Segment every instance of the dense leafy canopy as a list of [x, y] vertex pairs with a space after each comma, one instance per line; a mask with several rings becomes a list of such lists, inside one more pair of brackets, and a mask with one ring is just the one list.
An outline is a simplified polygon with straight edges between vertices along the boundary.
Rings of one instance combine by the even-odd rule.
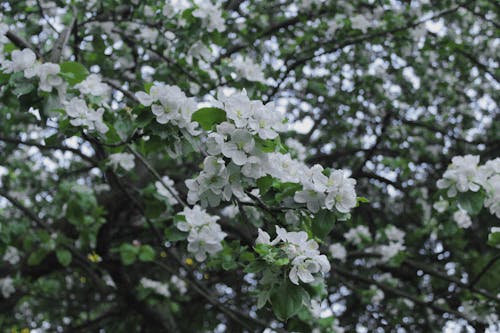
[[294, 1], [210, 0], [122, 1], [115, 0], [65, 1], [0, 1], [0, 331], [17, 332], [386, 332], [499, 331], [500, 293], [500, 147], [498, 3], [486, 0], [352, 1], [302, 0]]

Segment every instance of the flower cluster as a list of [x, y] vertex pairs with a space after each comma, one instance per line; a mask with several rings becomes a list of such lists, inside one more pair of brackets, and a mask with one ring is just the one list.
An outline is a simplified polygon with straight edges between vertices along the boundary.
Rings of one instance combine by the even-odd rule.
[[189, 233], [187, 240], [188, 240], [188, 252], [193, 253], [196, 260], [200, 262], [205, 260], [207, 257], [207, 253], [211, 255], [215, 254], [222, 250], [222, 245], [221, 243], [227, 234], [223, 232], [219, 224], [217, 224], [218, 216], [212, 216], [208, 214], [199, 206], [194, 206], [193, 208], [185, 207], [182, 213], [184, 217], [185, 221], [181, 221], [177, 223], [177, 228], [181, 231]]
[[[155, 182], [155, 186], [157, 191], [161, 196], [165, 197], [169, 205], [174, 205], [178, 203], [177, 199], [173, 196], [178, 194], [178, 193], [174, 186], [174, 181], [167, 176], [163, 176], [165, 177], [162, 177], [162, 182], [158, 181]], [[166, 185], [167, 187], [164, 186]]]
[[155, 293], [165, 297], [170, 298], [171, 296], [170, 286], [172, 286], [176, 289], [178, 293], [182, 295], [187, 292], [187, 286], [186, 282], [182, 279], [175, 275], [172, 275], [170, 279], [169, 283], [162, 283], [162, 282], [143, 277], [140, 281], [140, 285], [144, 288], [153, 290]]
[[202, 0], [197, 0], [196, 2], [197, 8], [193, 11], [192, 15], [201, 19], [203, 23], [206, 27], [209, 32], [216, 30], [222, 32], [226, 29], [224, 20], [222, 17], [222, 11], [219, 5], [213, 5], [210, 1]]
[[307, 155], [307, 150], [305, 146], [300, 142], [297, 140], [292, 138], [288, 138], [285, 142], [292, 156], [300, 161], [304, 161], [306, 159]]
[[124, 170], [128, 171], [132, 170], [135, 166], [134, 157], [132, 154], [126, 153], [116, 153], [109, 156], [109, 162], [112, 167], [116, 169], [120, 165]]
[[197, 104], [194, 98], [188, 98], [179, 87], [161, 84], [156, 84], [150, 88], [149, 94], [141, 91], [136, 93], [136, 96], [140, 103], [145, 106], [150, 106], [153, 113], [156, 117], [157, 123], [164, 124], [170, 123], [180, 128], [184, 128], [192, 135], [197, 135], [200, 133], [197, 129], [198, 123], [191, 121], [192, 115], [197, 109]]
[[153, 280], [146, 278], [142, 277], [144, 278], [141, 278], [140, 283], [142, 287], [147, 289], [151, 289], [156, 293], [167, 298], [171, 296], [171, 295], [168, 284], [162, 283], [158, 281]]
[[20, 261], [20, 257], [18, 249], [12, 246], [8, 246], [2, 258], [3, 260], [8, 262], [12, 265], [18, 264], [17, 263]]
[[14, 280], [9, 276], [0, 279], [0, 291], [4, 299], [5, 298], [9, 298], [14, 292], [15, 294]]
[[[74, 97], [68, 100], [66, 92], [68, 86], [61, 75], [61, 67], [57, 64], [48, 62], [44, 63], [37, 62], [35, 53], [31, 50], [26, 48], [22, 50], [14, 50], [11, 54], [11, 60], [4, 59], [0, 59], [0, 69], [5, 73], [23, 72], [25, 78], [30, 79], [36, 77], [39, 79], [39, 90], [46, 92], [51, 92], [55, 88], [57, 91], [61, 102], [70, 120], [71, 125], [76, 126], [82, 126], [91, 131], [97, 131], [104, 134], [109, 130], [108, 126], [104, 123], [103, 117], [105, 109], [101, 107], [95, 110], [88, 106], [85, 100], [80, 98]], [[96, 97], [105, 97], [109, 95], [110, 89], [108, 85], [103, 83], [100, 76], [96, 74], [90, 74], [87, 78], [73, 87], [82, 94], [89, 95]]]
[[365, 226], [360, 225], [358, 226], [350, 229], [348, 232], [344, 233], [344, 236], [347, 241], [355, 245], [359, 245], [366, 241], [371, 241], [372, 238], [369, 229]]
[[265, 83], [266, 79], [262, 70], [259, 65], [258, 65], [250, 58], [243, 58], [240, 54], [231, 61], [231, 66], [235, 68], [237, 75], [250, 81], [260, 82]]
[[335, 170], [327, 177], [323, 172], [323, 168], [319, 165], [314, 165], [306, 175], [302, 182], [303, 190], [296, 193], [294, 198], [297, 203], [306, 203], [308, 209], [316, 213], [320, 208], [325, 207], [331, 210], [334, 206], [337, 211], [343, 213], [347, 213], [351, 208], [355, 207], [356, 203], [355, 180], [348, 177], [343, 170]]
[[452, 163], [443, 175], [442, 179], [438, 180], [437, 185], [439, 189], [448, 189], [447, 194], [450, 197], [455, 197], [457, 192], [464, 192], [471, 191], [475, 192], [479, 191], [481, 185], [484, 179], [484, 175], [480, 171], [478, 166], [479, 160], [479, 156], [467, 155], [465, 156], [456, 156], [452, 159]]
[[214, 206], [218, 205], [222, 199], [227, 201], [234, 195], [240, 199], [244, 198], [242, 183], [254, 186], [257, 179], [269, 175], [283, 182], [289, 182], [301, 184], [303, 188], [294, 195], [295, 202], [305, 204], [310, 211], [316, 212], [323, 208], [346, 213], [356, 205], [355, 180], [348, 177], [347, 173], [341, 170], [333, 170], [329, 173], [319, 165], [309, 167], [301, 161], [292, 158], [290, 154], [284, 154], [276, 151], [264, 152], [262, 148], [262, 144], [278, 138], [279, 132], [283, 132], [287, 128], [282, 114], [275, 111], [272, 103], [264, 105], [259, 101], [250, 101], [244, 90], [240, 93], [235, 93], [229, 96], [220, 96], [217, 106], [225, 111], [227, 120], [216, 126], [216, 131], [209, 134], [206, 142], [207, 152], [210, 156], [206, 157], [203, 170], [199, 176], [186, 182], [189, 191], [188, 196], [188, 202], [194, 204], [200, 201], [203, 206], [209, 205]]
[[347, 251], [345, 247], [342, 244], [338, 243], [334, 243], [329, 246], [329, 251], [332, 258], [337, 259], [343, 262], [345, 262], [345, 261], [347, 257]]
[[264, 244], [274, 246], [278, 246], [283, 249], [291, 263], [291, 269], [289, 273], [290, 282], [299, 285], [299, 280], [305, 283], [310, 283], [316, 280], [314, 275], [321, 273], [327, 273], [330, 269], [330, 264], [326, 256], [321, 254], [318, 249], [318, 243], [312, 239], [308, 239], [307, 233], [303, 231], [297, 232], [288, 232], [283, 228], [276, 226], [277, 237], [271, 242], [270, 235], [259, 228], [259, 234], [255, 244]]
[[384, 244], [375, 246], [373, 250], [377, 253], [381, 255], [381, 261], [386, 262], [395, 256], [400, 252], [405, 250], [406, 248], [404, 244], [404, 240], [405, 234], [403, 231], [392, 225], [389, 225], [384, 232], [386, 237], [388, 241], [388, 244]]
[[[447, 196], [450, 198], [456, 197], [457, 193], [472, 192], [477, 192], [484, 189], [486, 196], [483, 204], [490, 210], [491, 214], [495, 215], [500, 219], [500, 158], [492, 159], [479, 167], [479, 156], [469, 155], [465, 156], [457, 156], [453, 158], [451, 163], [441, 179], [437, 182], [438, 188], [447, 190]], [[460, 205], [454, 215], [454, 219], [461, 228], [468, 228], [471, 224], [470, 218], [465, 210]], [[441, 200], [434, 205], [436, 210], [440, 211], [444, 211], [448, 205], [446, 200]]]
[[74, 97], [69, 101], [65, 103], [65, 109], [66, 113], [70, 118], [70, 123], [74, 126], [83, 126], [87, 127], [90, 131], [96, 130], [101, 133], [106, 133], [109, 129], [107, 125], [103, 121], [104, 108], [99, 108], [96, 110], [91, 109], [84, 100], [76, 97]]
[[75, 85], [75, 88], [79, 90], [83, 94], [90, 95], [98, 97], [104, 97], [108, 96], [110, 92], [110, 88], [107, 84], [103, 83], [101, 77], [96, 74], [90, 74], [85, 80]]
[[469, 215], [466, 210], [465, 210], [459, 206], [459, 209], [453, 213], [453, 218], [457, 225], [458, 226], [465, 229], [470, 227], [472, 225], [472, 221], [470, 216]]
[[57, 64], [48, 62], [44, 63], [37, 62], [35, 53], [31, 50], [26, 48], [25, 49], [12, 51], [11, 56], [11, 60], [4, 60], [0, 62], [1, 68], [4, 73], [24, 72], [24, 77], [29, 79], [37, 76], [39, 80], [39, 90], [47, 92], [51, 92], [53, 88], [64, 91], [66, 86], [62, 78], [58, 75], [60, 72], [60, 66]]

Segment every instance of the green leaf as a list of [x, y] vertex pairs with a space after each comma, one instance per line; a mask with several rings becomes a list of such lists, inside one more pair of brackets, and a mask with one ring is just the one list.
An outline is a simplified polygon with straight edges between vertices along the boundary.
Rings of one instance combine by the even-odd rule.
[[328, 235], [333, 228], [336, 220], [335, 213], [331, 211], [323, 209], [318, 212], [315, 216], [312, 223], [312, 230], [315, 236], [321, 239]]
[[140, 247], [138, 257], [140, 261], [144, 261], [145, 262], [149, 261], [153, 261], [155, 257], [155, 252], [153, 248], [149, 245], [144, 245]]
[[289, 258], [288, 258], [284, 257], [286, 258], [281, 258], [276, 260], [275, 263], [278, 266], [282, 266], [286, 265], [290, 262]]
[[458, 204], [471, 215], [477, 215], [480, 211], [482, 209], [485, 197], [485, 193], [482, 191], [475, 192], [467, 191], [469, 192], [459, 193], [458, 196]]
[[166, 209], [165, 203], [161, 201], [152, 198], [152, 199], [148, 200], [145, 209], [145, 215], [149, 218], [155, 218], [161, 215]]
[[387, 262], [388, 266], [393, 267], [399, 267], [404, 261], [408, 255], [406, 252], [402, 251], [400, 252], [394, 256]]
[[257, 260], [250, 263], [245, 267], [244, 271], [247, 273], [256, 273], [260, 272], [266, 268], [267, 267], [266, 263], [260, 260]]
[[273, 187], [274, 187], [281, 191], [281, 192], [276, 194], [275, 196], [275, 200], [279, 202], [283, 200], [285, 198], [294, 196], [295, 192], [296, 192], [302, 189], [302, 185], [295, 183], [290, 182], [286, 182], [284, 183], [280, 183], [277, 186], [273, 185]]
[[303, 305], [303, 300], [309, 298], [307, 293], [302, 287], [292, 284], [288, 279], [280, 285], [280, 287], [272, 291], [270, 298], [271, 303], [273, 311], [277, 318], [283, 321], [287, 320], [298, 313], [302, 309]]
[[145, 110], [143, 110], [138, 116], [134, 122], [134, 125], [140, 128], [144, 128], [145, 127], [154, 119], [154, 115], [152, 112]]
[[23, 81], [25, 82], [21, 82], [17, 83], [15, 89], [13, 89], [13, 93], [18, 97], [25, 95], [29, 93], [34, 90], [34, 86], [31, 82], [27, 81]]
[[183, 240], [187, 239], [188, 233], [180, 231], [177, 227], [173, 226], [166, 228], [164, 232], [166, 239], [172, 242]]
[[202, 108], [193, 113], [192, 117], [192, 121], [195, 121], [199, 123], [201, 127], [205, 130], [211, 130], [214, 125], [219, 124], [226, 120], [226, 112], [220, 108], [212, 107], [205, 107], [207, 108]]
[[119, 249], [120, 255], [122, 262], [126, 265], [130, 265], [134, 263], [136, 261], [138, 252], [139, 252], [139, 248], [131, 244], [126, 243], [121, 245]]
[[224, 255], [222, 258], [222, 268], [227, 271], [234, 269], [237, 267], [237, 264], [234, 259], [231, 255]]
[[87, 69], [81, 64], [76, 62], [68, 61], [60, 64], [60, 68], [61, 70], [59, 75], [65, 79], [71, 86], [73, 86], [83, 81], [87, 77], [88, 73]]
[[259, 291], [257, 298], [258, 296], [257, 305], [256, 304], [258, 310], [259, 309], [263, 307], [267, 302], [269, 300], [270, 290]]
[[43, 248], [39, 248], [29, 256], [28, 261], [28, 265], [33, 266], [40, 264], [45, 257], [46, 257], [49, 252], [47, 249]]
[[259, 178], [256, 182], [259, 189], [261, 195], [266, 193], [271, 187], [273, 183], [273, 177], [269, 175], [266, 175], [266, 176]]
[[72, 255], [71, 252], [65, 249], [58, 249], [57, 251], [56, 249], [56, 254], [57, 258], [61, 265], [65, 266], [65, 267], [69, 265], [70, 264], [72, 259]]
[[369, 199], [368, 199], [364, 197], [357, 197], [357, 202], [360, 203], [368, 203], [370, 202]]
[[500, 231], [498, 232], [493, 232], [489, 234], [488, 239], [488, 245], [495, 247], [499, 247], [500, 245]]

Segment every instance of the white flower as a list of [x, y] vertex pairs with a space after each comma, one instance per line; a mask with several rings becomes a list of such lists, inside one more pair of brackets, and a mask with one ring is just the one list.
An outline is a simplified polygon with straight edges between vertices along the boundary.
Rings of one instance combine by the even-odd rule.
[[25, 76], [28, 77], [38, 76], [40, 81], [39, 85], [39, 89], [47, 92], [51, 92], [54, 87], [57, 88], [63, 85], [64, 82], [62, 78], [58, 75], [60, 71], [60, 67], [58, 64], [50, 63], [45, 63], [41, 64], [37, 64], [29, 70], [25, 70]]
[[142, 287], [147, 289], [151, 289], [156, 293], [165, 297], [169, 298], [171, 295], [167, 284], [157, 281], [146, 278], [142, 277], [144, 278], [141, 278], [140, 283]]
[[19, 252], [16, 248], [12, 246], [8, 246], [3, 256], [3, 260], [8, 262], [12, 265], [13, 265], [17, 264], [20, 260], [20, 257]]
[[140, 91], [135, 93], [135, 97], [139, 100], [139, 103], [145, 106], [151, 106], [152, 103], [157, 100], [154, 97], [147, 93], [142, 91]]
[[110, 88], [107, 84], [103, 83], [100, 76], [96, 74], [90, 74], [85, 80], [75, 85], [75, 88], [79, 90], [83, 94], [89, 94], [95, 96], [100, 96], [104, 97], [108, 96], [109, 92], [110, 92]]
[[500, 173], [489, 178], [485, 185], [487, 194], [487, 196], [484, 202], [485, 207], [489, 208], [490, 212], [495, 215], [500, 219]]
[[500, 174], [500, 157], [487, 161], [484, 165], [480, 166], [479, 169], [485, 179], [490, 177], [496, 174]]
[[165, 0], [165, 3], [162, 10], [162, 13], [164, 16], [171, 17], [180, 12], [190, 7], [190, 3], [185, 0]]
[[175, 286], [175, 287], [181, 295], [185, 294], [187, 291], [187, 286], [186, 282], [182, 279], [175, 275], [172, 275], [171, 280], [170, 278], [170, 283]]
[[229, 201], [233, 194], [241, 198], [244, 194], [239, 172], [239, 167], [233, 163], [229, 163], [227, 168], [223, 159], [215, 156], [207, 156], [204, 161], [204, 170], [194, 179], [186, 180], [186, 185], [188, 188], [188, 203], [194, 204], [200, 201], [203, 207], [209, 206], [216, 207], [222, 200]]
[[218, 216], [212, 216], [206, 213], [207, 212], [197, 205], [192, 208], [184, 207], [183, 214], [186, 220], [177, 223], [177, 228], [182, 231], [189, 232], [188, 239], [188, 252], [193, 253], [196, 260], [200, 262], [205, 260], [207, 258], [207, 254], [213, 255], [222, 250], [222, 245], [221, 243], [227, 234], [221, 230], [219, 223], [217, 225]]
[[190, 47], [188, 51], [188, 55], [195, 58], [200, 59], [207, 61], [211, 58], [211, 50], [201, 41], [197, 41]]
[[405, 232], [392, 225], [390, 225], [385, 229], [385, 233], [388, 239], [393, 242], [403, 243], [404, 242]]
[[345, 262], [345, 261], [347, 257], [347, 252], [345, 248], [342, 244], [338, 243], [335, 243], [329, 246], [329, 251], [331, 255], [332, 258], [337, 259], [343, 262]]
[[207, 257], [207, 253], [208, 254], [212, 255], [217, 253], [223, 249], [221, 242], [226, 235], [227, 234], [223, 232], [218, 224], [206, 224], [197, 229], [192, 229], [188, 237], [188, 252], [193, 253], [196, 260], [200, 262], [204, 261]]
[[229, 96], [225, 96], [220, 90], [218, 96], [219, 101], [222, 103], [228, 119], [232, 120], [237, 128], [242, 128], [246, 127], [248, 123], [248, 120], [253, 114], [252, 100], [251, 102], [248, 97], [245, 88], [240, 92], [233, 93]]
[[370, 287], [370, 291], [371, 291], [374, 293], [371, 299], [371, 302], [374, 304], [379, 304], [385, 297], [385, 295], [383, 291], [376, 286], [375, 285], [371, 285]]
[[346, 213], [356, 206], [356, 195], [355, 188], [356, 180], [349, 178], [345, 175], [344, 171], [340, 170], [334, 170], [328, 179], [327, 184], [327, 190], [328, 194], [325, 200], [325, 204], [326, 208], [330, 209], [334, 206], [338, 211], [342, 213]]
[[260, 82], [265, 83], [266, 79], [262, 70], [252, 59], [248, 58], [243, 58], [240, 54], [232, 60], [231, 64], [236, 70], [237, 74], [241, 77], [246, 79], [249, 81]]
[[8, 298], [14, 293], [15, 293], [14, 281], [13, 280], [10, 276], [7, 276], [7, 277], [0, 279], [0, 288], [3, 298]]
[[[155, 186], [158, 193], [167, 199], [167, 201], [170, 205], [174, 205], [178, 203], [174, 196], [172, 192], [176, 195], [178, 195], [178, 193], [174, 186], [174, 181], [167, 176], [163, 176], [165, 177], [162, 177], [162, 182], [158, 181], [155, 182]], [[163, 184], [163, 183], [167, 185], [168, 187], [167, 189]]]
[[461, 192], [471, 191], [476, 192], [480, 189], [480, 184], [482, 184], [484, 177], [483, 173], [479, 172], [478, 166], [479, 160], [479, 156], [468, 155], [464, 156], [454, 156], [451, 164], [443, 175], [443, 178], [438, 181], [437, 184], [438, 188], [443, 189], [448, 189], [447, 193], [449, 197], [453, 197], [457, 194], [457, 190]]
[[237, 205], [232, 204], [225, 207], [221, 210], [221, 213], [222, 215], [232, 219], [236, 217], [238, 215], [239, 211], [239, 209]]
[[11, 61], [5, 59], [2, 63], [2, 68], [5, 73], [10, 73], [22, 71], [32, 68], [35, 65], [36, 57], [35, 53], [31, 50], [27, 48], [20, 50], [16, 50], [12, 51], [11, 56]]
[[272, 176], [279, 179], [283, 182], [287, 182], [300, 183], [304, 179], [304, 175], [308, 173], [309, 169], [307, 166], [291, 157], [290, 154], [272, 153], [267, 154], [269, 160], [269, 164], [268, 173]]
[[70, 123], [74, 126], [87, 126], [89, 130], [96, 130], [101, 133], [106, 133], [109, 129], [103, 120], [104, 109], [100, 108], [96, 110], [89, 108], [86, 103], [85, 100], [74, 97], [68, 102], [66, 102], [65, 109], [67, 115], [71, 118]]
[[135, 156], [129, 153], [114, 153], [116, 154], [109, 155], [109, 162], [112, 166], [114, 168], [118, 168], [116, 167], [121, 166], [124, 170], [128, 171], [132, 170], [135, 166], [134, 157]]
[[472, 224], [471, 218], [470, 217], [466, 211], [459, 206], [459, 210], [458, 210], [453, 214], [453, 218], [454, 220], [460, 228], [469, 228]]
[[309, 309], [311, 313], [314, 318], [319, 318], [321, 317], [322, 309], [321, 305], [322, 305], [320, 300], [312, 299], [311, 302]]
[[342, 15], [336, 14], [333, 19], [327, 21], [328, 28], [326, 32], [326, 36], [330, 37], [330, 38], [334, 36], [337, 30], [343, 26], [342, 23], [343, 18], [344, 20], [344, 16]]
[[449, 206], [449, 202], [441, 197], [440, 196], [440, 201], [434, 203], [433, 208], [440, 213], [443, 213]]
[[288, 138], [285, 142], [285, 143], [291, 151], [291, 155], [298, 159], [300, 161], [304, 161], [306, 157], [307, 151], [305, 146], [297, 140], [292, 138]]
[[371, 235], [368, 228], [365, 226], [361, 226], [361, 225], [351, 229], [346, 233], [344, 233], [344, 236], [348, 242], [350, 242], [356, 245], [360, 244], [365, 240], [371, 240]]
[[149, 6], [145, 5], [147, 6], [144, 6], [144, 15], [147, 17], [151, 17], [155, 15], [155, 13], [153, 9]]
[[138, 36], [136, 36], [140, 39], [153, 44], [154, 43], [155, 43], [159, 33], [157, 29], [151, 28], [147, 26], [143, 26], [141, 27], [140, 28], [140, 32]]
[[299, 280], [305, 283], [312, 283], [315, 279], [313, 274], [321, 272], [324, 273], [328, 272], [330, 269], [330, 265], [325, 255], [318, 255], [311, 257], [302, 255], [295, 257], [292, 261], [292, 269], [290, 270], [289, 277], [292, 283], [299, 285]]
[[279, 136], [277, 132], [281, 132], [285, 130], [286, 126], [283, 122], [283, 115], [277, 111], [275, 109], [274, 103], [269, 103], [265, 105], [259, 102], [260, 103], [252, 103], [253, 111], [252, 117], [249, 118], [248, 125], [249, 128], [252, 133], [257, 135], [264, 140], [269, 139], [273, 139]]
[[[161, 124], [171, 123], [181, 128], [186, 128], [191, 135], [197, 135], [201, 132], [197, 129], [198, 123], [191, 121], [192, 114], [197, 110], [197, 103], [193, 98], [189, 98], [176, 86], [159, 84], [151, 87], [149, 94], [142, 92], [137, 92], [135, 95], [141, 104], [146, 106], [150, 106], [153, 113], [156, 117], [157, 122]], [[155, 102], [159, 102], [161, 104], [156, 104]]]
[[214, 5], [208, 0], [199, 0], [195, 1], [198, 8], [193, 11], [192, 15], [201, 19], [203, 23], [206, 27], [209, 32], [216, 30], [222, 33], [225, 29], [225, 25], [224, 20], [222, 17], [222, 12], [219, 6]]
[[376, 247], [376, 251], [381, 255], [381, 259], [379, 259], [383, 262], [388, 262], [391, 258], [395, 256], [400, 252], [405, 250], [405, 246], [402, 243], [398, 242], [390, 242], [389, 244], [385, 245], [380, 245]]
[[262, 228], [258, 228], [258, 236], [256, 240], [255, 239], [255, 244], [260, 244], [273, 245], [273, 246], [277, 244], [280, 240], [280, 238], [278, 237], [274, 240], [271, 242], [269, 234], [261, 229]]
[[314, 273], [327, 273], [330, 269], [330, 264], [325, 255], [321, 255], [319, 251], [317, 242], [312, 239], [308, 239], [307, 233], [303, 231], [297, 232], [288, 232], [283, 228], [276, 226], [277, 237], [272, 242], [268, 233], [258, 228], [258, 236], [256, 240], [256, 244], [265, 244], [273, 246], [279, 246], [284, 250], [291, 262], [292, 267], [289, 273], [289, 277], [292, 283], [299, 284], [299, 280], [305, 283], [310, 283], [315, 281]]
[[318, 212], [324, 205], [326, 196], [323, 192], [317, 192], [315, 188], [311, 186], [306, 186], [303, 190], [295, 192], [294, 199], [297, 203], [306, 203], [307, 208], [314, 213]]
[[247, 131], [241, 129], [237, 129], [232, 133], [229, 141], [222, 143], [221, 148], [221, 153], [225, 156], [232, 159], [235, 164], [240, 166], [244, 165], [247, 161], [249, 152], [250, 154], [254, 148], [255, 143], [252, 135]]
[[367, 18], [362, 15], [357, 15], [351, 18], [350, 19], [351, 23], [351, 27], [354, 29], [356, 29], [360, 30], [364, 33], [366, 33], [368, 29], [371, 25], [371, 22], [366, 19]]

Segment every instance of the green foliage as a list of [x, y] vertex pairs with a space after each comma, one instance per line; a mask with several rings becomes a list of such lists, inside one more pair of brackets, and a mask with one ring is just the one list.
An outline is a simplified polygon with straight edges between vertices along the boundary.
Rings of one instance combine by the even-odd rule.
[[273, 290], [270, 296], [270, 301], [272, 305], [273, 312], [274, 312], [278, 319], [286, 321], [290, 318], [298, 313], [302, 309], [304, 305], [307, 301], [309, 297], [306, 291], [302, 287], [296, 286], [287, 280], [278, 287]]
[[[180, 2], [124, 1], [56, 2], [11, 1], [1, 3], [0, 33], [10, 30], [9, 37], [0, 36], [0, 324], [2, 332], [48, 331], [159, 332], [204, 332], [220, 330], [258, 332], [265, 330], [334, 333], [338, 324], [347, 333], [364, 326], [369, 331], [441, 332], [446, 325], [465, 325], [462, 331], [484, 330], [482, 322], [498, 312], [500, 232], [491, 232], [500, 224], [487, 206], [489, 184], [477, 192], [468, 191], [451, 198], [435, 186], [454, 155], [480, 155], [481, 163], [498, 157], [500, 125], [498, 114], [498, 63], [495, 40], [498, 8], [490, 1], [461, 2], [435, 1], [212, 1], [225, 24], [223, 33], [208, 26], [217, 22], [216, 10], [201, 18], [209, 1], [181, 7]], [[177, 86], [188, 96], [207, 106], [220, 88], [225, 92], [245, 90], [250, 99], [270, 103], [268, 112], [284, 112], [290, 129], [267, 141], [254, 134], [255, 152], [291, 154], [308, 165], [321, 164], [327, 177], [333, 169], [349, 169], [356, 180], [357, 207], [345, 214], [322, 209], [315, 215], [293, 199], [307, 175], [298, 174], [299, 182], [285, 182], [265, 173], [258, 179], [247, 178], [231, 169], [227, 176], [253, 197], [226, 195], [241, 188], [217, 188], [214, 200], [223, 198], [221, 205], [206, 207], [227, 234], [220, 251], [201, 262], [195, 261], [188, 234], [177, 229], [183, 204], [170, 205], [153, 187], [158, 176], [136, 158], [132, 172], [110, 165], [110, 154], [129, 153], [128, 146], [141, 154], [160, 177], [169, 175], [181, 199], [188, 202], [186, 180], [196, 178], [202, 167], [207, 132], [195, 137], [173, 120], [161, 125], [150, 106], [138, 105], [132, 95], [158, 84]], [[291, 231], [306, 231], [333, 267], [323, 282], [291, 284], [289, 274], [293, 265], [283, 245], [254, 244], [258, 227], [272, 234], [276, 225]], [[47, 62], [63, 41], [58, 78], [45, 77], [47, 83], [62, 78], [66, 86], [46, 91], [40, 89], [40, 75], [27, 78], [23, 69], [7, 72], [13, 51], [32, 45], [37, 54], [36, 64]], [[85, 100], [92, 118], [103, 107], [102, 121], [109, 129], [103, 134], [90, 124], [78, 125], [84, 115], [69, 116], [66, 101], [73, 97]], [[208, 132], [229, 118], [220, 107], [205, 107], [195, 111], [191, 119]], [[96, 96], [74, 88], [94, 72], [113, 85], [108, 96]], [[404, 231], [404, 249], [387, 260], [381, 259], [380, 246], [391, 243], [386, 231], [390, 224]], [[169, 298], [139, 284], [144, 276], [168, 286]], [[326, 300], [334, 315], [315, 317], [310, 300]], [[472, 217], [469, 229], [461, 228], [453, 217], [459, 206]], [[348, 241], [346, 234], [354, 227], [366, 227], [372, 236]], [[373, 304], [374, 283], [387, 285], [382, 303]], [[346, 247], [346, 258], [336, 257], [328, 249], [333, 242]], [[157, 95], [168, 111], [177, 110], [179, 100]], [[431, 206], [442, 197], [449, 201], [449, 208], [440, 213]], [[251, 81], [251, 74], [261, 69], [266, 82]], [[237, 58], [252, 60], [256, 67], [234, 65]], [[295, 139], [306, 148], [299, 152], [287, 139]], [[9, 294], [8, 278], [12, 278], [15, 293]], [[409, 298], [427, 302], [412, 305]], [[221, 156], [227, 167], [231, 159]]]
[[88, 76], [88, 72], [86, 68], [82, 64], [77, 62], [68, 61], [60, 64], [61, 71], [59, 75], [65, 79], [69, 84], [73, 86], [79, 83], [84, 80]]
[[318, 212], [315, 216], [312, 221], [312, 230], [315, 236], [321, 239], [325, 237], [330, 233], [333, 228], [336, 221], [336, 216], [334, 212], [327, 210], [323, 209]]
[[118, 249], [119, 254], [122, 261], [125, 265], [130, 265], [134, 264], [138, 260], [144, 262], [149, 262], [155, 260], [155, 250], [149, 245], [140, 245], [125, 243], [123, 243]]
[[483, 190], [476, 192], [472, 192], [470, 191], [458, 194], [458, 204], [471, 215], [477, 215], [482, 209], [485, 197], [485, 194]]
[[208, 131], [212, 129], [216, 125], [221, 123], [226, 120], [226, 112], [220, 108], [210, 107], [206, 107], [200, 109], [193, 113], [192, 117], [192, 121], [198, 122], [203, 129]]
[[60, 264], [64, 266], [68, 266], [71, 262], [72, 260], [72, 256], [71, 252], [66, 249], [57, 249], [56, 252], [56, 256]]

